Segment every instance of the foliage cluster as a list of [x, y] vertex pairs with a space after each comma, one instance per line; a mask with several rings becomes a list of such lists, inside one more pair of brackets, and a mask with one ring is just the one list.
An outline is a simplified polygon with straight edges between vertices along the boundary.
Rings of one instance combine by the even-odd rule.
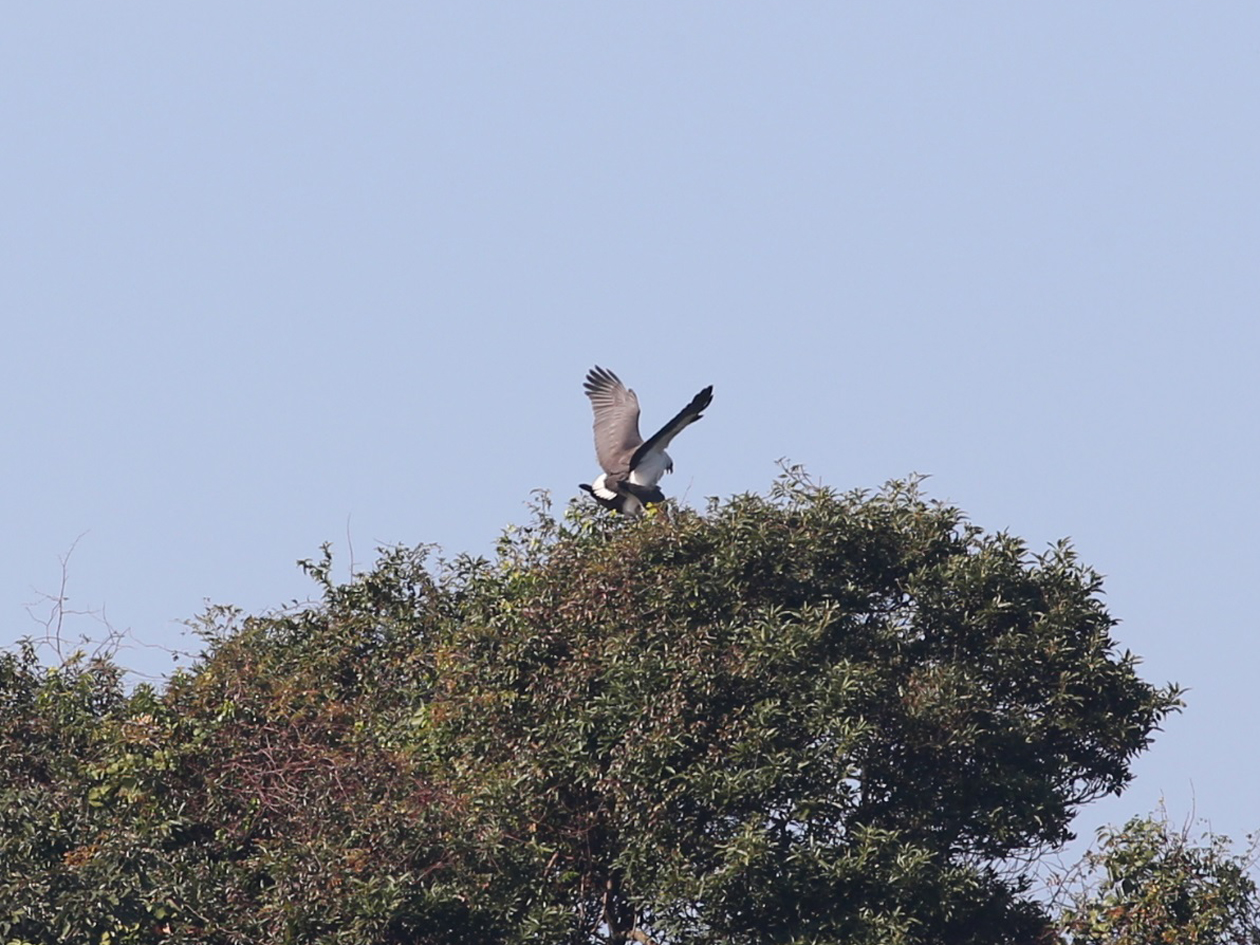
[[161, 689], [122, 690], [116, 669], [102, 660], [42, 669], [29, 648], [0, 657], [0, 941], [426, 943], [1017, 943], [1046, 938], [1052, 928], [1018, 864], [1062, 843], [1079, 806], [1126, 785], [1131, 761], [1178, 702], [1177, 689], [1142, 682], [1133, 655], [1116, 649], [1098, 578], [1064, 542], [1037, 556], [1011, 535], [983, 533], [954, 508], [925, 500], [914, 483], [893, 483], [880, 492], [838, 494], [789, 471], [770, 492], [631, 521], [572, 506], [562, 521], [540, 507], [531, 525], [505, 535], [495, 561], [463, 557], [433, 566], [424, 548], [387, 550], [373, 569], [339, 585], [326, 555], [304, 565], [323, 591], [320, 603], [255, 618], [217, 607], [202, 622], [209, 648], [196, 667]]
[[1196, 843], [1187, 828], [1173, 829], [1165, 818], [1133, 818], [1121, 828], [1100, 830], [1098, 847], [1087, 855], [1083, 865], [1088, 874], [1061, 920], [1066, 945], [1256, 945], [1260, 942], [1260, 898], [1250, 872], [1255, 863], [1255, 842], [1246, 854], [1232, 854], [1228, 838], [1209, 833]]

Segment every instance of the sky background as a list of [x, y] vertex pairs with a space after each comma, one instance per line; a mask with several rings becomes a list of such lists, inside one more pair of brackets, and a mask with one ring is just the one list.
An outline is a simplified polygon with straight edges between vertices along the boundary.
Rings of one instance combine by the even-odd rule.
[[[638, 390], [648, 433], [708, 383], [716, 389], [707, 417], [676, 440], [666, 491], [689, 501], [767, 489], [783, 456], [842, 490], [924, 472], [930, 495], [959, 504], [979, 526], [1021, 534], [1036, 551], [1067, 535], [1105, 579], [1119, 643], [1144, 657], [1144, 677], [1189, 686], [1188, 705], [1137, 764], [1133, 789], [1084, 813], [1081, 831], [1166, 804], [1173, 820], [1196, 814], [1235, 838], [1260, 826], [1257, 452], [1260, 233], [1260, 6], [1253, 3], [583, 3], [12, 4], [0, 33], [0, 384], [4, 440], [0, 513], [0, 644], [42, 631], [24, 606], [56, 589], [67, 550], [70, 608], [103, 609], [111, 624], [154, 646], [197, 649], [181, 624], [213, 600], [261, 612], [315, 592], [294, 564], [332, 541], [342, 575], [380, 544], [436, 542], [448, 553], [489, 554], [502, 527], [527, 520], [530, 489], [549, 488], [561, 504], [597, 473], [582, 376], [598, 362]], [[148, 675], [173, 668], [163, 649], [131, 648], [119, 659]]]

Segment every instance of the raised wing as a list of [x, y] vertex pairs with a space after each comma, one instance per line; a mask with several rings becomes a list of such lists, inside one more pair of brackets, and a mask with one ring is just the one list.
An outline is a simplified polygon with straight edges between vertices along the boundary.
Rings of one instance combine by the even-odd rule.
[[586, 375], [584, 390], [591, 401], [594, 414], [594, 436], [597, 459], [607, 474], [624, 473], [630, 468], [631, 458], [643, 442], [638, 425], [640, 410], [636, 395], [632, 390], [627, 389], [613, 372], [597, 366]]
[[654, 450], [664, 450], [678, 433], [687, 426], [702, 417], [702, 411], [708, 407], [712, 400], [712, 384], [696, 394], [692, 401], [664, 426], [651, 437], [636, 448], [629, 462], [630, 469], [634, 469], [645, 455]]

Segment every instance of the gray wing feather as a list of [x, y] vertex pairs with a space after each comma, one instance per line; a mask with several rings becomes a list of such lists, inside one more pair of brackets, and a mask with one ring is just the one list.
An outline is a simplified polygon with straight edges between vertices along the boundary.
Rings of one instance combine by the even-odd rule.
[[606, 473], [614, 474], [628, 470], [631, 458], [643, 442], [638, 425], [640, 411], [636, 393], [626, 388], [614, 372], [595, 366], [586, 377], [583, 388], [591, 402], [594, 414], [594, 436], [597, 459]]

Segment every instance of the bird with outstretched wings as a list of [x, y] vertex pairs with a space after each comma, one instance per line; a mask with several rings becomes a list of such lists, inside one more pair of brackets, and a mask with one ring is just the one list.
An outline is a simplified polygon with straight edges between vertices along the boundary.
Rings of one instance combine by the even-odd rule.
[[682, 429], [700, 418], [712, 399], [712, 386], [705, 387], [669, 422], [645, 441], [639, 431], [640, 408], [635, 391], [626, 388], [616, 374], [597, 365], [586, 376], [584, 389], [591, 402], [594, 414], [594, 435], [597, 458], [604, 472], [592, 483], [579, 485], [604, 507], [626, 514], [640, 514], [648, 504], [662, 502], [665, 498], [658, 485], [664, 473], [673, 471], [673, 463], [665, 449]]

